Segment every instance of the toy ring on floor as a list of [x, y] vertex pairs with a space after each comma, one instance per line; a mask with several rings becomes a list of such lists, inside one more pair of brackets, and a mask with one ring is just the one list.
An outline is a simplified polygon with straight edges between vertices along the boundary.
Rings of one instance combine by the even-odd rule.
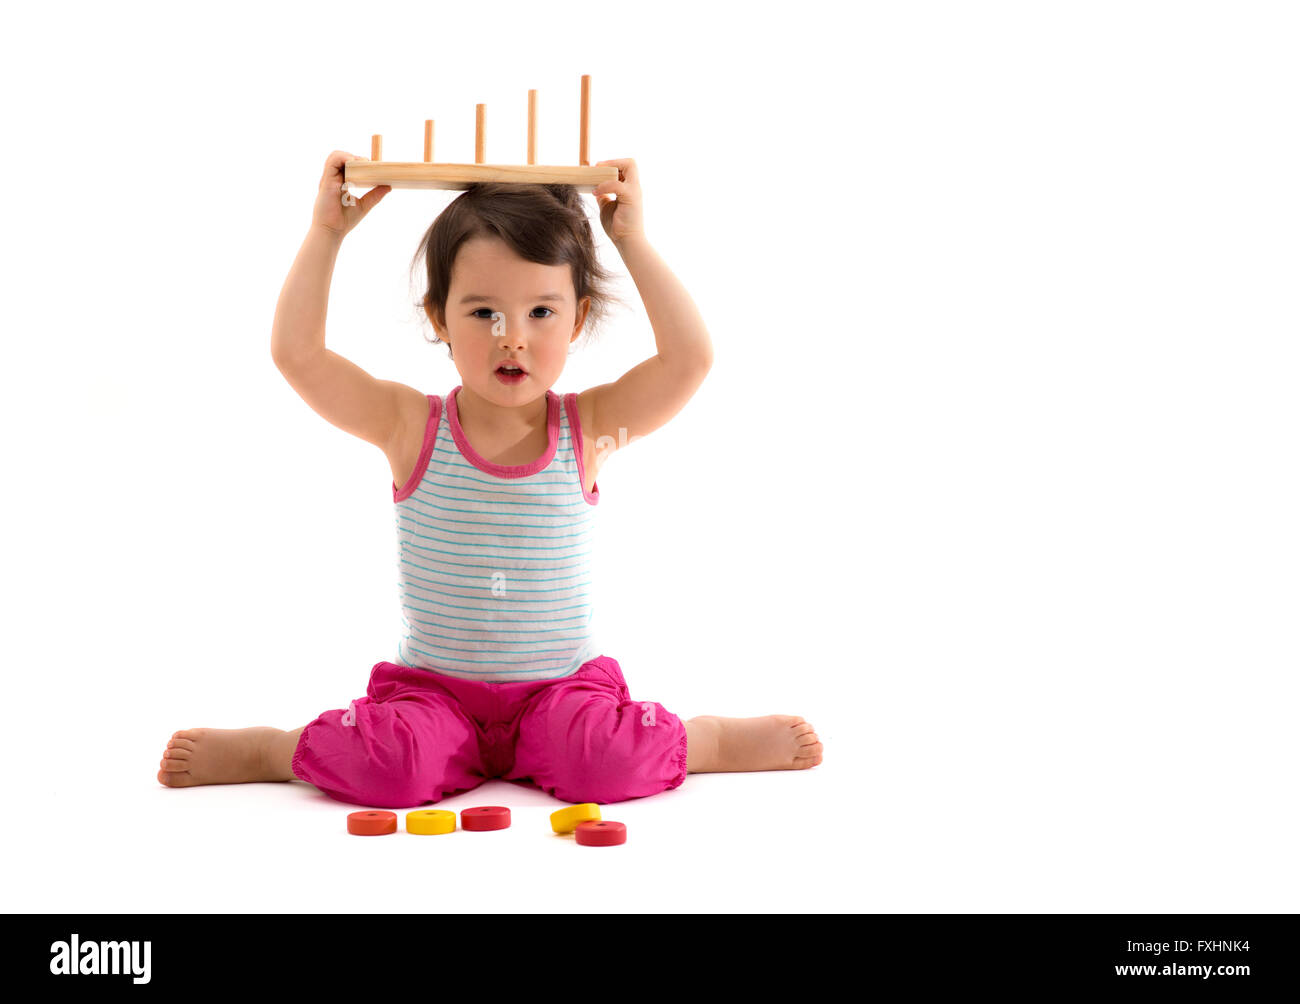
[[577, 843], [586, 846], [610, 846], [624, 844], [626, 840], [626, 827], [620, 822], [599, 820], [580, 823], [576, 828], [575, 835]]
[[486, 831], [504, 829], [509, 827], [511, 823], [511, 817], [509, 808], [501, 806], [483, 806], [461, 810], [461, 828], [468, 831]]
[[397, 818], [395, 813], [387, 811], [368, 810], [349, 814], [347, 818], [347, 829], [350, 834], [361, 835], [384, 835], [396, 832], [397, 826]]
[[553, 830], [557, 833], [561, 834], [573, 832], [580, 823], [591, 821], [599, 821], [601, 817], [599, 805], [595, 803], [585, 803], [577, 805], [569, 806], [551, 814], [550, 819]]
[[457, 826], [455, 812], [433, 809], [412, 811], [405, 815], [407, 833], [423, 835], [448, 833], [456, 831]]

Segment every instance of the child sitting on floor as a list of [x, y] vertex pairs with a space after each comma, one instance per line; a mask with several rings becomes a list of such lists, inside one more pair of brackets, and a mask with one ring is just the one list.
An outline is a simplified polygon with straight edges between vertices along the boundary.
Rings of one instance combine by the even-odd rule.
[[273, 360], [294, 389], [322, 418], [384, 450], [393, 471], [404, 631], [393, 661], [373, 665], [366, 695], [299, 728], [187, 729], [170, 737], [157, 778], [166, 786], [302, 779], [341, 801], [370, 806], [407, 807], [432, 803], [496, 777], [528, 781], [565, 802], [615, 802], [677, 788], [689, 773], [811, 768], [822, 761], [822, 746], [812, 726], [797, 716], [679, 718], [657, 703], [632, 700], [620, 667], [594, 635], [589, 575], [599, 468], [612, 451], [665, 425], [693, 396], [712, 365], [712, 342], [689, 295], [644, 237], [638, 172], [633, 159], [602, 161], [619, 169], [619, 179], [595, 187], [601, 225], [620, 253], [644, 301], [658, 352], [611, 383], [561, 395], [551, 391], [585, 322], [603, 317], [609, 299], [586, 212], [574, 186], [476, 183], [437, 217], [420, 246], [428, 284], [422, 303], [439, 341], [446, 343], [462, 382], [443, 397], [375, 378], [325, 347], [324, 323], [333, 266], [344, 238], [391, 189], [379, 185], [350, 207], [341, 203], [343, 165], [354, 156], [336, 150], [327, 160], [310, 228], [278, 301], [272, 339]]

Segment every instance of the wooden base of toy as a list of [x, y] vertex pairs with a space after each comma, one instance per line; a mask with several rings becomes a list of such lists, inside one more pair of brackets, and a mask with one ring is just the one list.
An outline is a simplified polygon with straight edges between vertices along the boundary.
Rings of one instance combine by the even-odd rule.
[[350, 185], [365, 189], [385, 185], [394, 188], [464, 190], [473, 184], [491, 182], [513, 184], [563, 184], [575, 186], [579, 191], [589, 194], [602, 182], [618, 180], [618, 168], [614, 166], [548, 166], [526, 165], [450, 164], [373, 161], [362, 158], [344, 163], [344, 194]]

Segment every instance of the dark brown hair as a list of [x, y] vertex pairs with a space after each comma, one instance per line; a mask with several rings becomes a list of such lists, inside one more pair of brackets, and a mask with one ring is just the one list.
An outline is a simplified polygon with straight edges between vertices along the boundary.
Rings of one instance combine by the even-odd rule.
[[417, 306], [431, 309], [441, 325], [446, 327], [446, 306], [451, 284], [453, 263], [462, 244], [478, 235], [500, 238], [525, 260], [546, 265], [569, 264], [578, 306], [584, 297], [591, 297], [583, 338], [588, 341], [606, 318], [613, 303], [624, 303], [608, 289], [616, 274], [603, 269], [598, 258], [591, 225], [578, 190], [572, 185], [478, 183], [470, 186], [438, 215], [423, 237], [412, 261], [412, 271], [422, 259], [426, 289]]

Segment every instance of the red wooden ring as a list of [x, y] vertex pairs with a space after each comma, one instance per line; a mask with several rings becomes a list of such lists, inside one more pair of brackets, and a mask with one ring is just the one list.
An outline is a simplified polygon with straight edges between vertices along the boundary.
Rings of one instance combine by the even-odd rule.
[[580, 823], [575, 830], [576, 843], [588, 846], [610, 846], [624, 844], [626, 840], [626, 828], [623, 823], [610, 820], [593, 820]]
[[508, 828], [511, 824], [510, 808], [499, 806], [482, 806], [465, 809], [461, 813], [461, 828], [468, 831], [487, 831]]
[[361, 835], [381, 835], [395, 833], [397, 829], [397, 818], [395, 813], [388, 811], [372, 810], [350, 813], [347, 818], [347, 829], [350, 834]]

